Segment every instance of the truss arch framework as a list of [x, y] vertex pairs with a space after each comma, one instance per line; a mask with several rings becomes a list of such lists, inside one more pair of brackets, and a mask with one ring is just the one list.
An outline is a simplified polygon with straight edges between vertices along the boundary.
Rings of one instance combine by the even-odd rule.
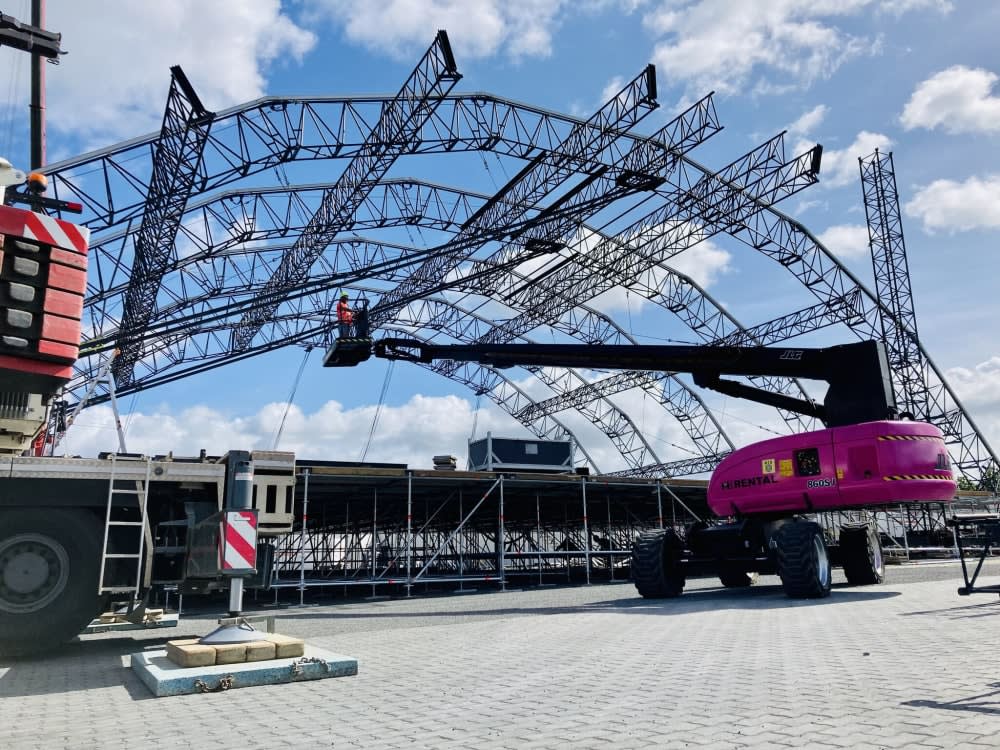
[[[86, 313], [90, 331], [68, 397], [80, 394], [110, 348], [127, 353], [115, 366], [122, 393], [135, 392], [284, 347], [325, 345], [331, 337], [330, 297], [341, 288], [369, 290], [374, 324], [381, 330], [418, 330], [430, 339], [503, 341], [550, 335], [595, 343], [629, 341], [628, 327], [591, 304], [605, 291], [622, 288], [652, 303], [663, 321], [706, 343], [774, 343], [832, 326], [861, 338], [878, 338], [889, 329], [910, 354], [905, 374], [908, 389], [920, 391], [930, 419], [946, 430], [957, 469], [975, 483], [988, 474], [996, 456], [921, 345], [908, 310], [868, 289], [778, 204], [818, 181], [820, 149], [788, 157], [780, 134], [715, 170], [694, 159], [698, 147], [722, 128], [710, 94], [648, 136], [636, 131], [657, 106], [655, 70], [649, 65], [589, 118], [575, 118], [489, 94], [452, 92], [461, 77], [445, 33], [436, 38], [394, 97], [270, 97], [221, 111], [209, 112], [179, 68], [173, 74], [162, 131], [63, 162], [47, 169], [55, 197], [82, 202], [93, 239]], [[627, 474], [658, 476], [709, 470], [733, 446], [719, 419], [686, 384], [662, 373], [625, 373], [605, 378], [600, 373], [536, 372], [553, 396], [536, 402], [499, 373], [445, 363], [435, 371], [493, 399], [536, 435], [566, 434], [559, 412], [576, 409], [612, 438]], [[813, 305], [755, 324], [744, 324], [690, 279], [671, 268], [671, 260], [717, 234], [732, 236], [779, 265], [816, 300]], [[473, 186], [394, 178], [411, 155], [485, 154], [519, 168], [491, 194]], [[676, 456], [654, 448], [615, 395], [639, 387], [683, 426], [689, 445]], [[284, 172], [318, 161], [344, 166], [338, 177], [325, 185], [289, 180]], [[778, 391], [802, 390], [793, 382], [765, 378], [756, 385]], [[790, 431], [811, 426], [784, 414]], [[867, 205], [880, 205], [867, 180]], [[490, 316], [477, 311], [486, 301], [492, 305]]]

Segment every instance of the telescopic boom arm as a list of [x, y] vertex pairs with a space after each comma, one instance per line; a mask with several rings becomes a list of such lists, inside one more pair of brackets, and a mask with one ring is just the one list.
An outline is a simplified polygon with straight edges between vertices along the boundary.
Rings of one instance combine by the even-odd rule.
[[[340, 341], [333, 346], [324, 359], [324, 366], [341, 366], [357, 364], [373, 352], [376, 357], [426, 363], [437, 360], [469, 361], [496, 368], [519, 366], [558, 367], [691, 373], [697, 385], [737, 397], [818, 418], [831, 427], [870, 421], [899, 418], [884, 345], [880, 342], [868, 341], [822, 348], [766, 347], [533, 344], [498, 344], [440, 345], [403, 338], [387, 338], [364, 345], [364, 352], [338, 352]], [[732, 380], [722, 379], [722, 375], [791, 377], [824, 381], [829, 385], [823, 404], [771, 392]]]

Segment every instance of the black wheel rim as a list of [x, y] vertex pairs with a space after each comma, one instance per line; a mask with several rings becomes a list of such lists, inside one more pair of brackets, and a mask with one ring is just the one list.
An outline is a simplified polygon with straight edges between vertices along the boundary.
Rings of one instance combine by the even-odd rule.
[[26, 614], [42, 610], [64, 592], [69, 576], [69, 556], [62, 544], [52, 538], [38, 534], [28, 533], [11, 537], [0, 542], [0, 612], [11, 614]]

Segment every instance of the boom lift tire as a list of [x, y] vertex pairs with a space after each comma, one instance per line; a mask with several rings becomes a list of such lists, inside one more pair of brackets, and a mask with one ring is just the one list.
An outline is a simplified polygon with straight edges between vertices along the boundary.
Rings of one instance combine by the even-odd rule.
[[741, 569], [723, 566], [719, 572], [719, 578], [722, 585], [727, 588], [744, 588], [749, 587], [757, 583], [760, 575], [756, 572], [748, 572]]
[[786, 595], [791, 598], [822, 598], [830, 595], [832, 581], [831, 568], [822, 530], [817, 523], [804, 521], [790, 521], [781, 527], [776, 536], [778, 571]]
[[84, 511], [69, 509], [36, 509], [0, 510], [0, 655], [18, 655], [40, 650], [66, 641], [79, 633], [100, 611], [101, 600], [97, 592], [103, 534], [98, 518]]
[[874, 528], [870, 524], [862, 527], [845, 527], [840, 530], [840, 554], [845, 576], [851, 585], [872, 585], [882, 583], [886, 574], [880, 539]]
[[674, 598], [682, 593], [686, 580], [682, 562], [683, 544], [676, 532], [670, 529], [643, 532], [634, 544], [631, 562], [632, 577], [639, 594], [645, 598]]

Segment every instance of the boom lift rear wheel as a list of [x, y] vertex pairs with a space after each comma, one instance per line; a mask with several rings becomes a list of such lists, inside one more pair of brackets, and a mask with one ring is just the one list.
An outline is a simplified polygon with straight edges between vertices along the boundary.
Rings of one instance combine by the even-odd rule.
[[100, 599], [97, 593], [102, 537], [100, 524], [94, 516], [83, 511], [67, 509], [16, 509], [0, 512], [0, 653], [7, 655], [27, 653], [66, 641], [80, 632], [100, 612]]
[[816, 522], [800, 521], [791, 521], [781, 526], [776, 536], [778, 571], [786, 595], [792, 598], [823, 598], [830, 594], [832, 581], [831, 568], [821, 527]]
[[632, 577], [639, 594], [645, 598], [671, 598], [679, 596], [682, 592], [686, 581], [682, 561], [683, 544], [677, 534], [670, 529], [643, 532], [634, 544], [631, 563]]
[[872, 585], [882, 583], [885, 575], [885, 568], [880, 539], [873, 526], [868, 525], [861, 527], [845, 527], [840, 530], [840, 553], [845, 576], [851, 585]]

